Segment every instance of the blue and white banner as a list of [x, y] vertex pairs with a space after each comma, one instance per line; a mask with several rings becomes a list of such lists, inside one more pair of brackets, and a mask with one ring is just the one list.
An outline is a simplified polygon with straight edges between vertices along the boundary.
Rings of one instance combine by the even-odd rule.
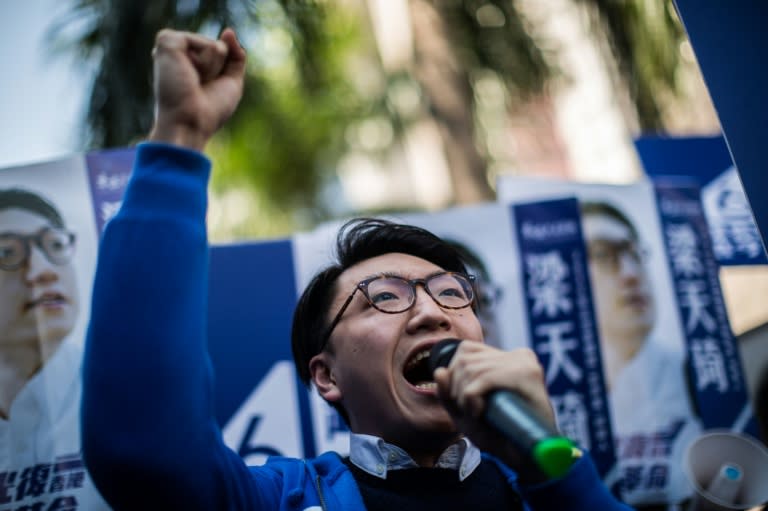
[[731, 330], [720, 288], [717, 263], [713, 253], [697, 187], [676, 186], [669, 184], [656, 184], [656, 192], [670, 269], [675, 279], [677, 301], [687, 348], [687, 371], [694, 394], [698, 413], [705, 428], [724, 428], [758, 434], [750, 405], [736, 340]]
[[595, 321], [591, 299], [592, 294], [587, 271], [587, 256], [581, 232], [578, 202], [574, 199], [512, 205], [521, 264], [519, 268], [525, 288], [524, 305], [527, 311], [530, 345], [540, 358], [545, 369], [545, 377], [561, 431], [590, 451], [602, 476], [606, 477], [614, 467], [616, 461]]
[[691, 180], [701, 187], [701, 199], [709, 230], [713, 251], [718, 263], [722, 265], [745, 265], [768, 264], [768, 258], [748, 200], [724, 138], [720, 136], [702, 137], [669, 137], [647, 136], [635, 140], [635, 145], [646, 173], [652, 180], [663, 183], [683, 179]]

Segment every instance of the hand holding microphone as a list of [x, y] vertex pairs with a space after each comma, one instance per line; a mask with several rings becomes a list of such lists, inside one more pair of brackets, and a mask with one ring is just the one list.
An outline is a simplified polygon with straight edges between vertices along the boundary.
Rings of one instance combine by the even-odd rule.
[[[523, 398], [510, 391], [501, 389], [489, 392], [485, 399], [486, 403], [483, 417], [486, 422], [511, 442], [519, 453], [530, 463], [548, 477], [553, 478], [560, 477], [567, 472], [574, 460], [574, 454], [579, 452], [572, 441], [561, 435], [541, 418]], [[447, 367], [461, 341], [457, 339], [446, 339], [433, 346], [430, 355], [430, 368], [432, 372], [441, 367]]]

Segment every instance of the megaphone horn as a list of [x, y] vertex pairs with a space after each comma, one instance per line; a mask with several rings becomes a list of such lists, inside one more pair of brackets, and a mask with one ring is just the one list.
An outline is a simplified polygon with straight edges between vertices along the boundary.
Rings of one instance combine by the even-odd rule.
[[704, 434], [693, 441], [687, 450], [684, 463], [687, 475], [696, 490], [687, 511], [722, 511], [745, 510], [759, 505], [768, 501], [768, 450], [758, 441], [747, 435], [728, 431], [713, 431]]

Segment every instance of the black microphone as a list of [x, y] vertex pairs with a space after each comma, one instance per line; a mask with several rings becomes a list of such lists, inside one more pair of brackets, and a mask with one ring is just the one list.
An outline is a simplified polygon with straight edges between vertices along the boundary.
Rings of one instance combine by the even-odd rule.
[[[573, 442], [560, 434], [540, 418], [527, 402], [515, 393], [507, 390], [494, 390], [486, 398], [486, 408], [483, 415], [486, 422], [515, 444], [519, 451], [528, 457], [531, 462], [545, 474], [551, 478], [560, 477], [567, 472], [574, 460], [574, 455], [578, 450]], [[452, 337], [441, 341], [431, 348], [429, 361], [430, 369], [433, 373], [437, 368], [448, 366], [461, 340]]]

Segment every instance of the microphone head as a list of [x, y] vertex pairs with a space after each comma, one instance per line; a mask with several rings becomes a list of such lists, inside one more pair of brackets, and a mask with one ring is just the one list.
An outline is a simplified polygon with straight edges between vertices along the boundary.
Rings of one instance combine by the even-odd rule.
[[461, 340], [454, 338], [447, 338], [440, 341], [431, 348], [429, 362], [430, 371], [433, 372], [439, 367], [444, 367], [448, 366]]

